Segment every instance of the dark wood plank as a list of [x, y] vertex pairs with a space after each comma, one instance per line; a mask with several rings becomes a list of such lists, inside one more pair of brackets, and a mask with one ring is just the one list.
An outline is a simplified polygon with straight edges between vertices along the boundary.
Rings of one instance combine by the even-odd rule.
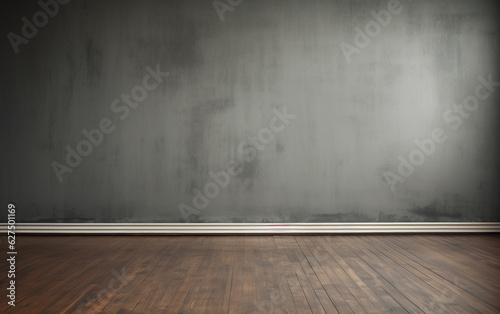
[[399, 266], [392, 264], [391, 266], [388, 259], [384, 258], [383, 253], [375, 250], [371, 246], [367, 244], [365, 236], [358, 237], [350, 237], [349, 242], [351, 246], [355, 246], [357, 248], [356, 253], [364, 262], [370, 265], [378, 274], [392, 284], [397, 289], [403, 293], [407, 298], [424, 312], [431, 313], [441, 311], [434, 307], [435, 297], [420, 287], [419, 282], [407, 277], [405, 272]]
[[[6, 298], [0, 305], [0, 312], [25, 313], [66, 313], [89, 312], [124, 313], [401, 313], [500, 313], [500, 235], [440, 235], [271, 236], [20, 236], [17, 243], [18, 253], [16, 267], [16, 308], [9, 308]], [[3, 258], [0, 262], [0, 285], [7, 287], [7, 261]]]

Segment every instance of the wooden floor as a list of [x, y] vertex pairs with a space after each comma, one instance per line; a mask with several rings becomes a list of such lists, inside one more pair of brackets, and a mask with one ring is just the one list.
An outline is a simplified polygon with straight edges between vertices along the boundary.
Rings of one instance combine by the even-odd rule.
[[[16, 308], [9, 308], [7, 312], [32, 313], [102, 313], [338, 313], [500, 313], [500, 235], [384, 235], [342, 236], [38, 236], [17, 236], [16, 286]], [[4, 292], [7, 286], [7, 259], [0, 260], [0, 279]], [[0, 307], [0, 312], [5, 314], [8, 300], [4, 294]]]

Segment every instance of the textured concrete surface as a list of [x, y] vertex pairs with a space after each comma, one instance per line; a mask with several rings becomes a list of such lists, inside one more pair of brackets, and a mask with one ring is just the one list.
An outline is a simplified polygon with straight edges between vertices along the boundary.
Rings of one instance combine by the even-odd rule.
[[[6, 1], [2, 14], [2, 64], [1, 98], [2, 150], [0, 180], [2, 204], [16, 203], [18, 222], [184, 222], [179, 204], [190, 221], [217, 222], [500, 221], [498, 128], [500, 89], [491, 92], [458, 128], [442, 114], [474, 93], [481, 77], [500, 81], [498, 62], [500, 26], [496, 1], [401, 1], [398, 13], [347, 60], [341, 43], [356, 47], [357, 28], [363, 31], [374, 18], [371, 11], [388, 10], [389, 1], [282, 1], [246, 0], [223, 13], [223, 22], [212, 1], [73, 1], [63, 5], [37, 34], [14, 50], [7, 35], [11, 32], [22, 36], [23, 16], [30, 20], [41, 7], [34, 1]], [[448, 137], [403, 181], [391, 186], [387, 181], [387, 173], [399, 175], [400, 156], [406, 159], [418, 148], [414, 141], [430, 138], [437, 127]], [[103, 134], [99, 144], [73, 168], [66, 162], [67, 146], [74, 150], [86, 138], [81, 131], [98, 129], [103, 118], [112, 123], [113, 131]], [[121, 96], [140, 91], [146, 75], [157, 68], [166, 73], [156, 85], [141, 102], [126, 104]], [[292, 116], [287, 123], [272, 118], [285, 109]], [[54, 161], [69, 170], [58, 177]], [[278, 132], [271, 129], [272, 122], [283, 129]], [[217, 183], [213, 175], [219, 173], [222, 182]], [[235, 171], [225, 178], [232, 165]]]

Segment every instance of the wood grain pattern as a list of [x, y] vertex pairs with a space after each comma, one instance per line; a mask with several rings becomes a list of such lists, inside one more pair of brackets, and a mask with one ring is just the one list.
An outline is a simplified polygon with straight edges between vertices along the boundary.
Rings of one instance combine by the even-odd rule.
[[[500, 313], [500, 235], [405, 235], [259, 236], [18, 236], [16, 266], [16, 308], [8, 307], [6, 297], [0, 305], [0, 312], [26, 313], [280, 313]], [[7, 286], [7, 262], [2, 258], [0, 280], [4, 292]]]

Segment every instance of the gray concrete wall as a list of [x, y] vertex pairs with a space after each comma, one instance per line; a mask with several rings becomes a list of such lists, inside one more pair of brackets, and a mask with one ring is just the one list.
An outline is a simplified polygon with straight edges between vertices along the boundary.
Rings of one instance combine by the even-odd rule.
[[[51, 9], [54, 16], [44, 21], [41, 6], [34, 1], [7, 1], [8, 9], [2, 10], [2, 125], [1, 204], [16, 203], [18, 222], [332, 222], [413, 221], [500, 221], [498, 128], [500, 89], [500, 74], [498, 70], [499, 26], [496, 1], [338, 1], [210, 1], [72, 1]], [[39, 20], [36, 35], [22, 18], [32, 21], [34, 14]], [[93, 145], [81, 131], [85, 130], [93, 134]], [[69, 148], [81, 156], [67, 158]]]

